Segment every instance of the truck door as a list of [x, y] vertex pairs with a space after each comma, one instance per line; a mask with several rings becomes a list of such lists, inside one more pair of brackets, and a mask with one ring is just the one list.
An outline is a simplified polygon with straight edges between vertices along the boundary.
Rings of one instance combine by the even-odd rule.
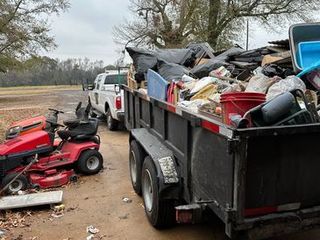
[[97, 82], [95, 86], [94, 93], [94, 99], [96, 106], [99, 106], [99, 93], [101, 85], [102, 76], [100, 75], [97, 80]]
[[105, 103], [109, 104], [112, 116], [114, 116], [114, 97], [115, 93], [114, 92], [113, 75], [107, 75], [103, 77], [101, 84], [101, 89], [99, 99], [100, 97], [100, 104], [103, 104], [103, 106], [100, 106], [104, 112], [105, 110]]

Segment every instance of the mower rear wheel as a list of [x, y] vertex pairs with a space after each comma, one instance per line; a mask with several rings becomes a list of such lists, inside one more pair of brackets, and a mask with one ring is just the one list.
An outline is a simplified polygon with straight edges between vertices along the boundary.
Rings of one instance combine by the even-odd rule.
[[[11, 194], [15, 194], [19, 192], [27, 189], [29, 184], [27, 177], [25, 175], [21, 175], [16, 179], [9, 185], [5, 191], [6, 193]], [[18, 174], [19, 173], [12, 173], [14, 174], [9, 174], [3, 178], [2, 183], [2, 188], [3, 188], [13, 180]]]
[[97, 173], [102, 169], [103, 165], [103, 158], [101, 154], [96, 150], [95, 149], [91, 149], [83, 152], [80, 156], [77, 162], [77, 168], [80, 173], [87, 175], [92, 175]]

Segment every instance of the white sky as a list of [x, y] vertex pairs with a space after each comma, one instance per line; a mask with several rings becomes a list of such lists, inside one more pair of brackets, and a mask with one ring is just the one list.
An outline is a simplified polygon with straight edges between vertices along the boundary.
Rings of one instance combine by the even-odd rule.
[[[128, 6], [129, 0], [70, 0], [71, 4], [71, 8], [65, 13], [53, 18], [51, 26], [52, 28], [52, 35], [55, 37], [58, 48], [48, 54], [50, 57], [63, 59], [72, 58], [82, 58], [87, 57], [91, 60], [103, 60], [106, 65], [115, 63], [119, 56], [117, 50], [120, 46], [116, 45], [113, 41], [112, 30], [114, 26], [123, 22], [125, 18], [129, 18], [131, 14]], [[286, 29], [281, 33], [271, 33], [255, 24], [251, 24], [249, 48], [254, 48], [266, 45], [269, 40], [280, 40], [288, 38], [288, 32]], [[244, 41], [238, 45], [245, 46]]]

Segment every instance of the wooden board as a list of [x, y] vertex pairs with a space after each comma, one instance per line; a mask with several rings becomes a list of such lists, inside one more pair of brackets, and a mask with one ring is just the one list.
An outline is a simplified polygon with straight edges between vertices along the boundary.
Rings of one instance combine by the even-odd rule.
[[0, 210], [4, 210], [22, 208], [38, 206], [44, 205], [48, 205], [52, 204], [61, 203], [63, 198], [63, 191], [50, 191], [52, 192], [47, 192], [30, 194], [13, 196], [9, 196], [1, 197], [0, 200]]

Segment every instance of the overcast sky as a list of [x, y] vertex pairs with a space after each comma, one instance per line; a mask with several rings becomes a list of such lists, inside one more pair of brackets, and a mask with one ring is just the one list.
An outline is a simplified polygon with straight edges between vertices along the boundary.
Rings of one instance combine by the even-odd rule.
[[[51, 25], [52, 29], [52, 34], [55, 38], [59, 48], [48, 54], [51, 57], [64, 59], [69, 58], [80, 58], [87, 57], [92, 60], [103, 60], [107, 64], [114, 64], [120, 54], [116, 51], [120, 47], [113, 42], [112, 32], [113, 26], [117, 25], [122, 22], [125, 18], [129, 18], [131, 13], [128, 6], [129, 0], [71, 0], [71, 8], [65, 13], [53, 18]], [[287, 29], [280, 34], [268, 32], [257, 25], [251, 25], [250, 48], [254, 48], [266, 45], [268, 40], [279, 40], [289, 38]], [[244, 47], [244, 42], [239, 44]]]

